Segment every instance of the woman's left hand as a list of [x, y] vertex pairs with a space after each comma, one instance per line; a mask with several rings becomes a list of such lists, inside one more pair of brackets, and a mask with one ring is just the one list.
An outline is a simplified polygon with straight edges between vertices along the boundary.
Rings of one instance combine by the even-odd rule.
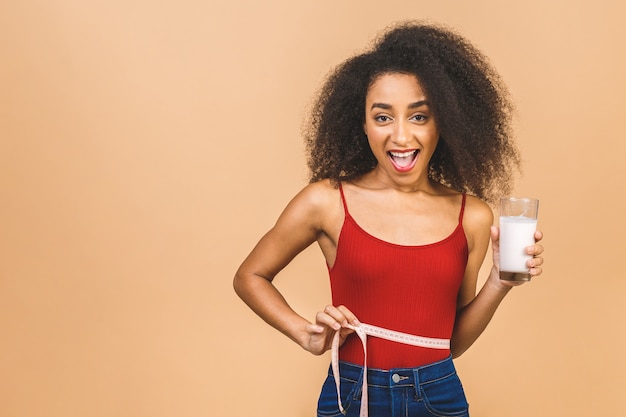
[[[544, 251], [544, 247], [537, 243], [543, 239], [543, 233], [538, 230], [534, 233], [535, 244], [525, 248], [527, 254], [533, 257], [527, 261], [527, 264], [531, 278], [541, 275], [543, 271], [542, 267], [544, 260], [542, 256], [541, 256]], [[493, 261], [494, 265], [489, 278], [497, 279], [498, 283], [509, 287], [518, 286], [528, 281], [507, 281], [499, 279], [499, 228], [496, 226], [491, 226], [491, 235], [493, 254]]]

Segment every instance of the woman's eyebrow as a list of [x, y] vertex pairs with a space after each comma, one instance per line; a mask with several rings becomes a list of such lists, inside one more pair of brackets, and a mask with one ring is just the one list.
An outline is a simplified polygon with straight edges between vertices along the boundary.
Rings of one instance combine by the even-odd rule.
[[420, 107], [424, 105], [429, 105], [429, 102], [426, 100], [421, 100], [410, 104], [408, 107], [408, 108], [412, 109]]
[[373, 103], [370, 109], [371, 110], [375, 108], [380, 108], [386, 110], [388, 110], [392, 108], [392, 106], [388, 104], [384, 103]]
[[[412, 109], [420, 107], [424, 105], [429, 105], [429, 104], [428, 100], [422, 100], [415, 102], [408, 105], [408, 109]], [[379, 108], [381, 109], [388, 110], [392, 108], [393, 107], [389, 104], [385, 103], [373, 103], [370, 109], [371, 110], [375, 108]]]

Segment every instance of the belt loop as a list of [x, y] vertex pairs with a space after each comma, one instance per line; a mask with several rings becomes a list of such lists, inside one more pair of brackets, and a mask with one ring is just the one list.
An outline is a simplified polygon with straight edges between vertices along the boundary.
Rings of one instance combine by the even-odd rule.
[[421, 387], [420, 389], [421, 384], [419, 374], [419, 369], [413, 369], [414, 383], [415, 395], [415, 399], [420, 401], [421, 397]]
[[363, 379], [364, 381], [366, 369], [365, 367], [361, 367], [361, 370], [357, 379], [356, 384], [357, 388], [358, 389], [354, 390], [353, 400], [357, 401], [361, 401], [363, 393], [362, 392], [364, 388]]

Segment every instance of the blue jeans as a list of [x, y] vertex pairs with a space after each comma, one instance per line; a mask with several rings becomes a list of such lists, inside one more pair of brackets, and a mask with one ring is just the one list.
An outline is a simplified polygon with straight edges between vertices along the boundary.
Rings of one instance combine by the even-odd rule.
[[[465, 417], [469, 417], [468, 404], [460, 381], [451, 358], [442, 361], [416, 368], [383, 370], [368, 369], [369, 417]], [[340, 361], [341, 399], [347, 417], [359, 417], [363, 370], [361, 366]], [[322, 417], [343, 416], [337, 403], [337, 392], [332, 370], [329, 368], [329, 374], [323, 386], [318, 403], [317, 416]]]

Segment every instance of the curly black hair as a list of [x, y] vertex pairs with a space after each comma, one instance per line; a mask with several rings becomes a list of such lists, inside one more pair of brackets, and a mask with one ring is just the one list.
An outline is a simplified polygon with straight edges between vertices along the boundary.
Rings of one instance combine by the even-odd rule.
[[334, 184], [355, 179], [373, 169], [377, 164], [363, 129], [366, 96], [369, 88], [379, 76], [389, 73], [402, 73], [416, 75], [429, 100], [440, 134], [439, 142], [430, 162], [429, 173], [430, 178], [460, 192], [466, 192], [492, 203], [500, 196], [508, 193], [512, 186], [514, 172], [520, 168], [519, 154], [513, 139], [511, 122], [514, 109], [506, 87], [485, 56], [462, 36], [444, 26], [415, 22], [405, 22], [389, 28], [375, 40], [370, 49], [346, 60], [332, 71], [321, 88], [304, 127], [304, 131], [311, 182], [329, 178]]

